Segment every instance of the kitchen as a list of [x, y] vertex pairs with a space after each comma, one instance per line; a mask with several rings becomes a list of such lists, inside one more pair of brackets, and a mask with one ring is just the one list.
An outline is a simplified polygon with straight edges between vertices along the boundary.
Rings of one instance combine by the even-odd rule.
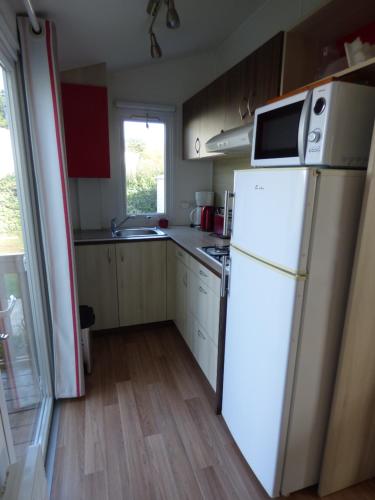
[[[136, 6], [125, 0], [94, 8], [85, 2], [3, 1], [0, 5], [1, 90], [7, 100], [3, 130], [13, 147], [13, 163], [1, 177], [16, 187], [0, 192], [5, 208], [10, 203], [3, 193], [18, 193], [19, 222], [2, 226], [0, 263], [5, 265], [0, 283], [2, 341], [0, 408], [4, 432], [0, 475], [6, 498], [262, 498], [289, 496], [293, 498], [375, 498], [373, 439], [372, 313], [368, 298], [372, 294], [371, 220], [375, 143], [374, 12], [370, 1], [325, 1], [236, 1], [236, 9], [218, 1], [189, 6], [187, 2], [152, 0]], [[196, 26], [197, 8], [203, 25]]]

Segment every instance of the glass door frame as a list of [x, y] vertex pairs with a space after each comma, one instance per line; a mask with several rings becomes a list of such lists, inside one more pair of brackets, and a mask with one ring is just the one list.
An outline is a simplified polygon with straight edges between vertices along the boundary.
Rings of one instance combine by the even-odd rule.
[[[30, 300], [33, 322], [34, 332], [40, 332], [35, 336], [40, 372], [40, 382], [44, 396], [39, 414], [34, 444], [40, 444], [44, 458], [47, 448], [54, 401], [52, 379], [52, 370], [53, 364], [51, 339], [48, 334], [52, 331], [49, 310], [47, 281], [45, 271], [42, 244], [42, 235], [39, 220], [39, 208], [37, 203], [35, 179], [33, 175], [30, 141], [27, 133], [28, 129], [22, 87], [21, 71], [19, 61], [10, 68], [8, 64], [3, 69], [4, 83], [8, 99], [9, 113], [9, 127], [11, 134], [16, 177], [22, 216], [22, 224], [26, 258], [25, 266], [27, 274], [30, 294]], [[9, 435], [6, 429], [5, 434]]]

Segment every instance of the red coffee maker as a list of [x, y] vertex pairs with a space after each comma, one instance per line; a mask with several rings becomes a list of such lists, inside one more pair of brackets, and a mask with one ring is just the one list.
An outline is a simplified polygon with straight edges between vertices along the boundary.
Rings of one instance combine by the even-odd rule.
[[214, 207], [212, 206], [204, 206], [203, 208], [202, 206], [201, 217], [201, 222], [200, 226], [202, 231], [206, 231], [209, 232], [213, 231], [214, 215]]

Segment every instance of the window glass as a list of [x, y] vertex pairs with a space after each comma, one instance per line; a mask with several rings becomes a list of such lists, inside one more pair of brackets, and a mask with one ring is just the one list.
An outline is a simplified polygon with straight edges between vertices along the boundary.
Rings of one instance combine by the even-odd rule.
[[166, 135], [165, 130], [165, 124], [160, 122], [125, 120], [123, 123], [123, 128], [125, 151], [125, 186], [127, 214], [129, 215], [165, 213], [165, 139]]

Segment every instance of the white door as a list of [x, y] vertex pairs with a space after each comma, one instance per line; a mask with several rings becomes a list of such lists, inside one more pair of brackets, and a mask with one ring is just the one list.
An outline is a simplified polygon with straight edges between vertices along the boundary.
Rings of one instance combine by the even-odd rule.
[[281, 468], [281, 459], [284, 449], [294, 365], [298, 336], [298, 329], [304, 284], [303, 280], [297, 280], [292, 276], [264, 264], [232, 248], [225, 349], [223, 399], [222, 413], [232, 435], [248, 463], [270, 496], [277, 496], [280, 490]]
[[237, 247], [254, 256], [272, 264], [295, 273], [303, 274], [306, 270], [307, 255], [316, 181], [316, 170], [303, 168], [284, 168], [268, 169], [255, 169], [235, 172], [234, 183], [235, 196], [234, 201], [233, 228], [231, 243]]

